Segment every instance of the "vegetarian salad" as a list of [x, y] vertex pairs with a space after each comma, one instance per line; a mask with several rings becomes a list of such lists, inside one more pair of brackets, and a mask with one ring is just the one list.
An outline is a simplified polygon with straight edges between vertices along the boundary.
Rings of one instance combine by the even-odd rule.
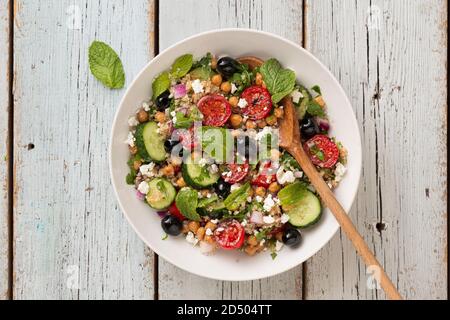
[[278, 146], [278, 130], [280, 121], [284, 115], [282, 99], [291, 98], [295, 105], [305, 150], [331, 189], [337, 186], [346, 172], [347, 150], [337, 141], [328, 135], [330, 124], [327, 118], [325, 101], [318, 86], [308, 89], [298, 83], [294, 71], [283, 68], [275, 58], [255, 65], [250, 58], [216, 57], [209, 53], [197, 61], [190, 53], [177, 58], [171, 68], [154, 79], [152, 87], [153, 94], [128, 121], [130, 129], [127, 142], [130, 152], [129, 166], [131, 171], [126, 178], [127, 183], [135, 187], [138, 198], [157, 211], [160, 216], [165, 241], [169, 236], [182, 236], [205, 254], [213, 254], [216, 249], [241, 250], [251, 256], [263, 251], [269, 251], [274, 259], [283, 246], [298, 247], [301, 243], [301, 230], [317, 223], [321, 219], [322, 203], [294, 158]]

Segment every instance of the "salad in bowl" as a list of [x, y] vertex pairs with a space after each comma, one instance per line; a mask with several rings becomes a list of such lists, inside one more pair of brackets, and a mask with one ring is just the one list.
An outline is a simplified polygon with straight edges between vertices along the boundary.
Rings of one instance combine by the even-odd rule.
[[219, 250], [239, 250], [250, 256], [267, 251], [274, 259], [284, 246], [299, 248], [302, 242], [302, 230], [311, 227], [321, 220], [323, 209], [320, 199], [295, 159], [278, 145], [278, 128], [284, 115], [283, 99], [292, 99], [295, 106], [305, 150], [331, 189], [336, 188], [346, 172], [347, 152], [343, 145], [329, 134], [330, 127], [326, 105], [319, 85], [308, 88], [297, 82], [296, 72], [284, 68], [275, 57], [264, 61], [254, 57], [216, 56], [210, 53], [198, 59], [188, 53], [176, 58], [170, 69], [154, 77], [151, 95], [128, 119], [129, 172], [126, 178], [127, 183], [135, 188], [138, 199], [158, 213], [161, 218], [161, 227], [166, 235], [161, 241], [170, 241], [171, 237], [184, 237], [191, 245], [199, 247], [202, 253], [209, 255]]

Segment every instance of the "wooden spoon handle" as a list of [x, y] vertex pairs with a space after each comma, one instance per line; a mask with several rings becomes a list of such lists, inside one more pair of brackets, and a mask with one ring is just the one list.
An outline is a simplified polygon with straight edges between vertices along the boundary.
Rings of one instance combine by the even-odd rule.
[[402, 300], [401, 296], [371, 251], [362, 237], [357, 230], [345, 211], [335, 197], [333, 193], [318, 172], [301, 146], [294, 146], [290, 152], [298, 162], [305, 173], [309, 178], [311, 182], [321, 197], [323, 202], [331, 211], [347, 236], [353, 244], [359, 254], [363, 259], [367, 267], [368, 266], [374, 266], [378, 267], [379, 273], [379, 279], [381, 286], [384, 290], [388, 298], [392, 300]]

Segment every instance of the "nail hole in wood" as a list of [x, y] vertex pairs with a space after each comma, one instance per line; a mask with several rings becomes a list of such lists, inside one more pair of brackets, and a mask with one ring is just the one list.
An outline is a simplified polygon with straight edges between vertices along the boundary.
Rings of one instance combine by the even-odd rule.
[[386, 227], [385, 223], [381, 222], [377, 222], [379, 223], [376, 223], [376, 227], [377, 231], [381, 233], [383, 231], [387, 228]]
[[32, 143], [29, 143], [27, 146], [27, 150], [33, 150], [35, 147], [36, 146]]

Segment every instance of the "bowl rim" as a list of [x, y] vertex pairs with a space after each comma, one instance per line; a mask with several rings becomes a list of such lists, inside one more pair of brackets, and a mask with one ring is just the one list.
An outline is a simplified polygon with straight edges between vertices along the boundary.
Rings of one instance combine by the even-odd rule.
[[[262, 35], [274, 38], [287, 43], [297, 48], [321, 66], [333, 81], [344, 98], [346, 103], [351, 106], [352, 105], [346, 93], [340, 83], [327, 67], [316, 57], [307, 50], [298, 44], [290, 40], [275, 34], [264, 31], [245, 28], [219, 28], [198, 33], [185, 38], [166, 48], [148, 62], [134, 78], [128, 86], [120, 101], [116, 110], [112, 125], [109, 141], [108, 161], [111, 181], [116, 199], [123, 214], [128, 222], [139, 237], [151, 250], [173, 265], [189, 273], [205, 278], [222, 281], [231, 281], [233, 282], [257, 280], [272, 277], [286, 272], [307, 261], [325, 247], [335, 235], [340, 228], [339, 224], [337, 223], [334, 231], [330, 232], [323, 244], [315, 252], [308, 254], [302, 262], [298, 263], [296, 262], [288, 265], [284, 268], [279, 269], [273, 268], [273, 271], [260, 276], [242, 279], [237, 277], [225, 278], [214, 277], [202, 274], [196, 270], [190, 270], [187, 268], [180, 266], [171, 259], [149, 244], [126, 212], [119, 196], [118, 189], [114, 177], [112, 161], [113, 153], [112, 147], [114, 138], [115, 129], [117, 125], [119, 113], [131, 89], [149, 67], [152, 64], [157, 64], [160, 59], [165, 53], [182, 44], [191, 41], [196, 38], [211, 34], [234, 32], [244, 32]], [[353, 206], [360, 186], [362, 169], [362, 156], [359, 161], [355, 163], [356, 175], [357, 179], [356, 183], [356, 187], [350, 195], [350, 204], [347, 210], [347, 215]], [[355, 133], [361, 152], [362, 148], [360, 129], [357, 124]], [[355, 113], [352, 107], [351, 118], [352, 122], [358, 123]]]

